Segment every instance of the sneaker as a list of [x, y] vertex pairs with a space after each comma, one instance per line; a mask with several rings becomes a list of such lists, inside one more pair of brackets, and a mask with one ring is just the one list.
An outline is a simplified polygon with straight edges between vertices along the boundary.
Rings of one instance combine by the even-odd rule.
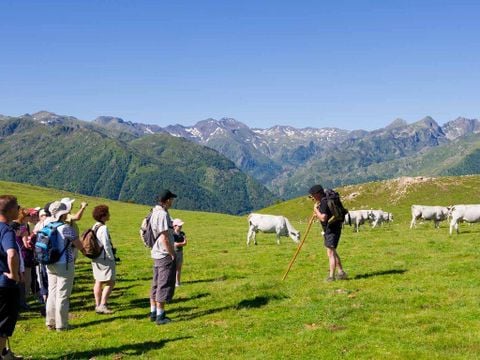
[[112, 314], [113, 312], [112, 310], [108, 309], [106, 305], [99, 305], [95, 310], [97, 314]]
[[164, 312], [162, 315], [158, 315], [156, 318], [156, 321], [155, 321], [157, 325], [163, 325], [168, 323], [171, 322], [171, 319], [167, 317], [166, 316]]
[[346, 280], [348, 278], [347, 273], [343, 271], [344, 272], [339, 272], [336, 277], [336, 279], [341, 280]]
[[328, 276], [325, 280], [325, 282], [331, 282], [335, 281], [335, 278], [332, 276]]
[[10, 349], [7, 349], [7, 350], [6, 354], [0, 356], [1, 359], [10, 360], [23, 360], [23, 358], [22, 356], [18, 356], [13, 353]]
[[149, 317], [150, 315], [150, 321], [154, 322], [155, 320], [156, 322], [157, 314], [156, 316], [156, 311], [151, 311]]

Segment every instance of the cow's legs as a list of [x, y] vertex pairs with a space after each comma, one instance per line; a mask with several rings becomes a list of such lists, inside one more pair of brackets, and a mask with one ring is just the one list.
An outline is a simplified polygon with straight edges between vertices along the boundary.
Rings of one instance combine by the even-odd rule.
[[411, 224], [410, 225], [410, 229], [414, 228], [415, 227], [416, 229], [416, 217], [414, 216], [412, 216]]
[[255, 245], [256, 244], [255, 231], [254, 226], [251, 225], [249, 228], [247, 236], [247, 246], [249, 246], [252, 236], [254, 240]]
[[450, 225], [450, 232], [449, 230], [450, 235], [452, 235], [452, 231], [454, 227], [458, 235], [459, 232], [458, 227], [458, 219], [454, 219], [452, 218]]

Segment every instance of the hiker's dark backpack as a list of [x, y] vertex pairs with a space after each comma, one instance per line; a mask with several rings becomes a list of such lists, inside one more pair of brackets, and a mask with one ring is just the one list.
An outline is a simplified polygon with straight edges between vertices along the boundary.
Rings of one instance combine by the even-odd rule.
[[59, 235], [58, 234], [58, 227], [65, 224], [61, 222], [52, 222], [43, 227], [36, 235], [35, 252], [34, 250], [35, 259], [38, 263], [46, 265], [56, 263], [60, 258], [70, 244], [68, 240], [65, 246], [61, 252], [58, 248]]
[[90, 228], [84, 231], [80, 239], [83, 245], [84, 251], [85, 256], [91, 259], [95, 259], [99, 257], [102, 253], [104, 249], [103, 245], [100, 242], [96, 234], [101, 224], [97, 224], [94, 228]]
[[143, 220], [141, 224], [140, 231], [140, 236], [143, 242], [144, 246], [151, 248], [153, 247], [160, 234], [156, 237], [155, 238], [151, 224], [151, 218], [153, 211], [153, 209]]
[[327, 205], [332, 215], [328, 221], [329, 224], [333, 223], [337, 223], [339, 222], [343, 223], [347, 214], [348, 214], [348, 210], [344, 207], [341, 201], [339, 193], [332, 189], [325, 189], [325, 196], [327, 200]]

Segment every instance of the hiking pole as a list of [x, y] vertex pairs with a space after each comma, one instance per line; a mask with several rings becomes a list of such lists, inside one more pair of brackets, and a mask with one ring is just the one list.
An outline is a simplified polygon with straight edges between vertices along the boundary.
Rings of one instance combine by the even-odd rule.
[[296, 258], [300, 251], [306, 239], [314, 220], [316, 216], [315, 212], [314, 212], [311, 217], [308, 224], [307, 228], [304, 235], [303, 239], [299, 245], [291, 261], [290, 262], [288, 267], [282, 279], [282, 281], [285, 280], [286, 277], [296, 259]]

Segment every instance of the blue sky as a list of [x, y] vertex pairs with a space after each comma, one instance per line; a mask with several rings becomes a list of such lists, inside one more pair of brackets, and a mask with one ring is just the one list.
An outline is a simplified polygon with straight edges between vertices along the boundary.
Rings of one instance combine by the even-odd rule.
[[354, 1], [249, 1], [153, 1], [129, 0], [37, 1], [1, 0], [0, 5], [0, 114], [14, 116], [44, 110], [88, 120], [104, 115], [118, 116], [129, 121], [165, 125], [174, 124], [190, 125], [207, 118], [232, 117], [252, 127], [266, 128], [278, 124], [299, 127], [337, 127], [345, 129], [374, 129], [385, 126], [398, 117], [413, 122], [429, 115], [442, 124], [459, 116], [479, 119], [480, 49], [480, 1]]

